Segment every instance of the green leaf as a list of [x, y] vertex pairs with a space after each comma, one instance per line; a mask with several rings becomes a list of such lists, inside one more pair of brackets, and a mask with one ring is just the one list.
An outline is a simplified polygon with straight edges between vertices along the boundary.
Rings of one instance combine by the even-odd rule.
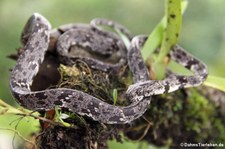
[[24, 113], [24, 112], [8, 104], [2, 100], [0, 98], [0, 115], [9, 114], [16, 114], [21, 113], [19, 114], [23, 113]]
[[209, 75], [203, 84], [207, 86], [215, 88], [225, 92], [225, 78], [217, 77], [218, 76], [213, 76]]
[[163, 61], [164, 57], [168, 54], [171, 49], [171, 47], [177, 43], [177, 40], [179, 36], [181, 28], [182, 23], [181, 6], [181, 0], [166, 0], [166, 5], [165, 9], [167, 21], [165, 22], [167, 23], [166, 26], [164, 33], [162, 42], [159, 55], [157, 56], [156, 63], [164, 62]]
[[[151, 56], [154, 51], [162, 42], [164, 29], [166, 26], [166, 16], [163, 17], [163, 18], [158, 25], [157, 25], [149, 36], [143, 47], [141, 51], [144, 61], [146, 61], [149, 56]], [[188, 1], [184, 0], [186, 1], [182, 1], [182, 14], [184, 13], [188, 5]]]
[[116, 29], [115, 30], [119, 36], [120, 36], [124, 43], [127, 48], [128, 49], [131, 43], [127, 36], [120, 31], [121, 30]]
[[117, 89], [113, 89], [113, 99], [114, 105], [115, 105], [117, 101], [118, 95]]
[[55, 121], [60, 123], [64, 126], [66, 127], [70, 127], [72, 125], [66, 122], [64, 122], [63, 118], [65, 118], [70, 117], [64, 113], [62, 113], [60, 108], [57, 106], [55, 108]]
[[[19, 132], [23, 135], [27, 137], [28, 136], [32, 133], [40, 131], [39, 130], [39, 126], [40, 124], [38, 120], [33, 118], [33, 117], [17, 115], [20, 114], [28, 115], [32, 112], [31, 111], [21, 108], [16, 108], [8, 104], [2, 100], [0, 98], [0, 126], [3, 130], [4, 127], [6, 130], [9, 129], [13, 129], [17, 126], [18, 122], [19, 124], [17, 128]], [[39, 113], [34, 113], [32, 114], [36, 115]], [[29, 128], [29, 129], [26, 128], [30, 127]]]
[[149, 36], [143, 47], [141, 51], [142, 56], [145, 62], [147, 59], [154, 51], [160, 44], [162, 40], [164, 25], [165, 27], [165, 19], [166, 21], [165, 16], [162, 20], [155, 28]]

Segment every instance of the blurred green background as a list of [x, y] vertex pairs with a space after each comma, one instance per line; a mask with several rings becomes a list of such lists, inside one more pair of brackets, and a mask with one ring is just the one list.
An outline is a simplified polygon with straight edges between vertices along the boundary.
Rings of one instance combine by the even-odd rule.
[[[88, 23], [92, 18], [101, 17], [111, 19], [121, 23], [127, 27], [134, 35], [139, 34], [149, 34], [162, 18], [164, 14], [164, 0], [131, 0], [127, 1], [123, 0], [114, 0], [112, 1], [106, 0], [40, 0], [0, 0], [0, 98], [11, 104], [15, 103], [10, 94], [9, 87], [9, 70], [15, 65], [15, 61], [9, 60], [6, 56], [15, 53], [17, 48], [20, 47], [20, 34], [26, 21], [34, 12], [38, 12], [45, 16], [51, 23], [54, 28], [60, 25], [73, 22], [79, 22]], [[210, 74], [225, 77], [225, 27], [225, 0], [189, 0], [189, 5], [183, 17], [183, 24], [179, 44], [195, 55], [209, 66]]]

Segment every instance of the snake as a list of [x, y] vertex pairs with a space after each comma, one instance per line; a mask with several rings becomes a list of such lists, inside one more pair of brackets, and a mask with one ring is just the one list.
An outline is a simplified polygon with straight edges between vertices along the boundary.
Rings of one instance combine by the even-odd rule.
[[[94, 69], [99, 69], [103, 71], [111, 71], [113, 72], [121, 66], [127, 63], [133, 77], [133, 84], [129, 86], [126, 92], [126, 98], [131, 101], [131, 104], [126, 106], [120, 106], [112, 105], [82, 91], [68, 88], [55, 88], [36, 91], [32, 91], [31, 88], [34, 77], [36, 76], [43, 61], [49, 45], [51, 30], [51, 25], [45, 17], [38, 13], [34, 13], [28, 20], [22, 33], [22, 42], [24, 45], [24, 50], [19, 56], [15, 66], [12, 70], [10, 78], [10, 88], [12, 95], [20, 105], [28, 109], [36, 111], [45, 111], [53, 109], [57, 106], [60, 108], [64, 108], [74, 113], [91, 118], [93, 120], [108, 124], [123, 124], [130, 123], [142, 116], [149, 107], [153, 95], [168, 93], [183, 88], [197, 86], [201, 84], [206, 78], [208, 73], [206, 65], [177, 45], [171, 50], [170, 57], [178, 63], [195, 73], [193, 75], [187, 76], [173, 74], [167, 77], [163, 80], [150, 80], [149, 77], [148, 70], [142, 57], [140, 51], [148, 36], [136, 36], [132, 38], [131, 44], [129, 48], [123, 47], [120, 39], [118, 39], [115, 35], [97, 28], [98, 25], [109, 25], [127, 34], [127, 30], [121, 25], [115, 22], [103, 19], [92, 20], [91, 25], [87, 27], [81, 25], [81, 27], [72, 27], [68, 25], [64, 27], [65, 32], [60, 35], [57, 41], [57, 50], [61, 60], [66, 59], [68, 65], [71, 65], [77, 59], [82, 59]], [[121, 56], [121, 60], [114, 64], [110, 64], [98, 60], [94, 58], [81, 57], [77, 56], [70, 56], [69, 49], [73, 45], [77, 45], [87, 49], [94, 53], [100, 54], [100, 56], [108, 56], [121, 50], [122, 46], [122, 53], [126, 56]]]

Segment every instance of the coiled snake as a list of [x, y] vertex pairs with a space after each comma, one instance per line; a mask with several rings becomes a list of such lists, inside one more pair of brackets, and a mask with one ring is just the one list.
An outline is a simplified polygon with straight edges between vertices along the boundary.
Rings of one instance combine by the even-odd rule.
[[140, 49], [144, 43], [147, 37], [145, 36], [138, 36], [133, 38], [130, 46], [127, 51], [122, 42], [123, 41], [113, 34], [99, 29], [96, 26], [100, 24], [112, 26], [118, 29], [125, 34], [129, 34], [123, 26], [112, 21], [97, 19], [92, 21], [91, 26], [92, 24], [91, 30], [87, 27], [81, 25], [81, 27], [69, 29], [58, 38], [57, 45], [58, 52], [61, 57], [67, 64], [72, 65], [74, 59], [79, 59], [79, 57], [70, 57], [68, 50], [71, 45], [76, 45], [90, 49], [93, 52], [105, 56], [115, 53], [121, 50], [119, 63], [114, 64], [110, 64], [102, 62], [94, 58], [83, 58], [92, 68], [104, 71], [116, 71], [121, 65], [125, 65], [127, 61], [133, 76], [134, 84], [130, 85], [126, 93], [127, 100], [133, 101], [131, 105], [123, 107], [111, 105], [100, 100], [99, 99], [81, 91], [67, 88], [61, 88], [49, 89], [38, 91], [31, 91], [30, 87], [34, 78], [38, 72], [39, 68], [43, 61], [49, 45], [49, 40], [51, 29], [51, 25], [44, 17], [36, 13], [31, 16], [26, 25], [22, 35], [22, 40], [25, 45], [24, 48], [24, 52], [20, 55], [14, 68], [11, 73], [10, 82], [10, 87], [13, 97], [24, 107], [33, 110], [45, 110], [54, 109], [55, 106], [66, 108], [70, 111], [81, 115], [85, 115], [97, 121], [110, 124], [121, 124], [128, 123], [142, 116], [149, 106], [152, 95], [167, 93], [174, 91], [181, 88], [196, 86], [200, 85], [208, 75], [207, 68], [204, 64], [186, 52], [180, 46], [174, 46], [169, 56], [178, 63], [194, 72], [194, 75], [190, 76], [181, 76], [173, 74], [163, 80], [149, 80], [148, 72], [140, 53]]

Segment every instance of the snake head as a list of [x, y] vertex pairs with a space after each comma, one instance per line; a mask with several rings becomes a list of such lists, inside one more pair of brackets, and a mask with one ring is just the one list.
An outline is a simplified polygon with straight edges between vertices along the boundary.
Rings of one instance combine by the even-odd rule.
[[34, 13], [28, 20], [27, 23], [26, 23], [21, 35], [21, 41], [24, 46], [27, 42], [31, 34], [36, 30], [37, 30], [42, 27], [46, 28], [46, 30], [50, 30], [51, 29], [51, 25], [47, 19], [45, 17], [38, 13]]

